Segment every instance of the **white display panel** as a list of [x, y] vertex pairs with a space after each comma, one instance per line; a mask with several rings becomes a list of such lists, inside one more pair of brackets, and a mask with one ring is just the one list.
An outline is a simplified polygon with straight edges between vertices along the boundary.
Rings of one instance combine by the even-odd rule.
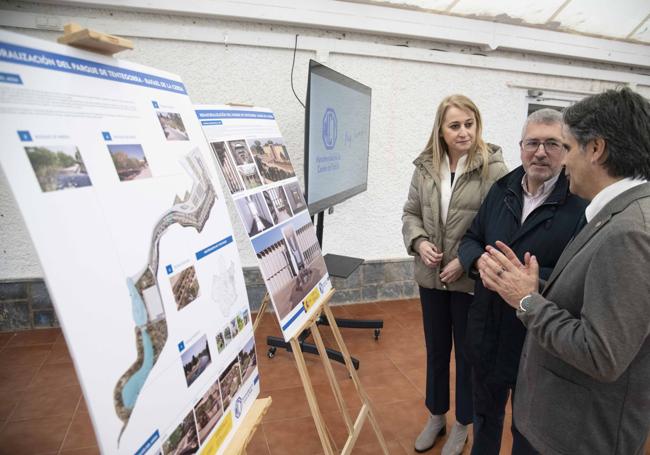
[[78, 374], [102, 453], [117, 454], [221, 452], [260, 391], [252, 326], [243, 274], [225, 202], [216, 177], [216, 165], [182, 82], [176, 75], [59, 45], [0, 31], [0, 162], [36, 247], [48, 287]]
[[308, 210], [285, 144], [272, 112], [264, 108], [201, 105], [195, 107], [214, 156], [218, 163], [227, 187], [231, 193], [237, 210], [257, 256], [259, 266], [286, 341], [298, 334], [301, 327], [311, 315], [313, 306], [331, 289], [331, 282]]

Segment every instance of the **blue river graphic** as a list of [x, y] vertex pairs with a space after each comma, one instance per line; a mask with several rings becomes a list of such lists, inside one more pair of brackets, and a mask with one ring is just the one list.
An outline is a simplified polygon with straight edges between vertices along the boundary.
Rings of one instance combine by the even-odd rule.
[[139, 370], [133, 374], [125, 384], [122, 390], [122, 400], [125, 408], [132, 409], [154, 363], [154, 355], [153, 344], [151, 339], [145, 328], [141, 326], [147, 322], [147, 315], [144, 303], [134, 284], [132, 279], [127, 279], [132, 302], [133, 319], [139, 327], [142, 338], [144, 355], [143, 363]]

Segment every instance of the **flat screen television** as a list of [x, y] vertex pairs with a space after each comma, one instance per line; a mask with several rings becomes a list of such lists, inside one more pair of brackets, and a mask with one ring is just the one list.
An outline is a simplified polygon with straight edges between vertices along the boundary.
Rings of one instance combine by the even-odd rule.
[[367, 186], [371, 105], [371, 88], [310, 59], [306, 104], [304, 172], [307, 204], [310, 214], [315, 214], [344, 201], [366, 190]]

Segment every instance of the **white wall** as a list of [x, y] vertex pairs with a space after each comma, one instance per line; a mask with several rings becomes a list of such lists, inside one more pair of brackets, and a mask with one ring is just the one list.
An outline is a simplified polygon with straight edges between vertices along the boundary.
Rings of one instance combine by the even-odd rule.
[[[294, 87], [302, 100], [305, 95], [308, 60], [316, 57], [315, 47], [319, 47], [327, 65], [371, 87], [373, 91], [368, 191], [336, 207], [334, 213], [325, 218], [324, 251], [372, 259], [392, 259], [406, 256], [401, 239], [401, 211], [413, 168], [411, 163], [425, 144], [431, 129], [436, 106], [443, 97], [452, 93], [463, 93], [474, 100], [483, 113], [486, 139], [503, 147], [510, 168], [519, 164], [517, 144], [525, 114], [527, 88], [551, 88], [558, 91], [596, 92], [616, 85], [615, 80], [638, 82], [636, 89], [650, 97], [650, 78], [628, 68], [598, 63], [581, 63], [504, 51], [484, 57], [465, 54], [477, 50], [442, 43], [410, 42], [411, 48], [394, 46], [401, 40], [385, 37], [212, 19], [6, 2], [0, 4], [0, 24], [3, 28], [53, 41], [61, 32], [34, 29], [40, 27], [58, 28], [72, 18], [82, 24], [111, 33], [126, 35], [134, 40], [135, 50], [119, 54], [121, 58], [180, 74], [195, 104], [236, 102], [268, 107], [274, 110], [294, 165], [302, 179], [303, 158], [304, 111], [292, 94], [289, 78], [292, 60], [294, 33], [300, 33], [300, 43], [317, 43], [313, 46], [301, 44], [296, 56]], [[43, 272], [5, 179], [0, 172], [0, 279], [41, 277]], [[231, 204], [229, 205], [244, 266], [256, 265], [247, 237]], [[355, 50], [334, 51], [344, 44]], [[430, 52], [435, 47], [449, 52]]]

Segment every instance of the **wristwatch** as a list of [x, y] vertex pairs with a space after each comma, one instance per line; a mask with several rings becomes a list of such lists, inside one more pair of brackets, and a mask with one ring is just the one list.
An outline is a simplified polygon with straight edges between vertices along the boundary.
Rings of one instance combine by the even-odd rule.
[[523, 312], [527, 311], [530, 304], [530, 300], [531, 300], [533, 294], [532, 293], [525, 296], [520, 300], [519, 305], [519, 311]]

